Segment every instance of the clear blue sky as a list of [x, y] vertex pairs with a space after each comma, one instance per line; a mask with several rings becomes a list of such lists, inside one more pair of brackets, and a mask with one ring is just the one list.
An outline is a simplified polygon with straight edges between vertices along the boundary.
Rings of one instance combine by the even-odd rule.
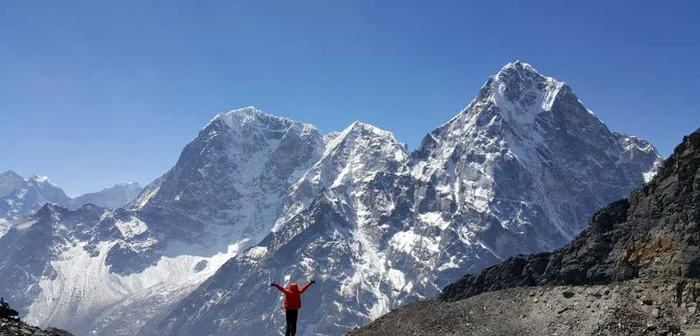
[[252, 104], [269, 113], [316, 124], [322, 132], [342, 129], [357, 119], [392, 131], [413, 150], [426, 133], [449, 119], [469, 103], [485, 80], [507, 62], [518, 59], [533, 64], [541, 73], [568, 82], [586, 106], [594, 111], [611, 129], [638, 135], [653, 142], [665, 156], [683, 136], [700, 126], [699, 94], [700, 60], [700, 8], [699, 1], [506, 1], [140, 1], [30, 1], [6, 0], [0, 6], [0, 170], [12, 169], [26, 176], [34, 172], [47, 175], [72, 195], [103, 188], [120, 181], [149, 182], [172, 167], [184, 146], [216, 113]]

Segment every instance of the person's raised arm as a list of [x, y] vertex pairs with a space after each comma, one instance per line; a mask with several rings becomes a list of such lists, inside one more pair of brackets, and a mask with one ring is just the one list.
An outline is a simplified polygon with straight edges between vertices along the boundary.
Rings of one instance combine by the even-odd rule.
[[315, 283], [314, 279], [313, 281], [312, 279], [311, 281], [303, 286], [300, 290], [300, 294], [302, 294], [307, 290], [310, 285]]
[[274, 282], [272, 282], [271, 285], [272, 286], [276, 287], [278, 290], [285, 294], [289, 294], [289, 291], [285, 288]]

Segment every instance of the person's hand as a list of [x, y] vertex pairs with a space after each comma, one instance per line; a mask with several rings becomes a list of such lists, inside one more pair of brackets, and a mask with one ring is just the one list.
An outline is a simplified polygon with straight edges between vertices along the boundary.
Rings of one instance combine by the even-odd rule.
[[315, 282], [315, 280], [311, 280], [310, 283], [310, 284], [314, 284]]
[[275, 282], [271, 282], [270, 285], [271, 286], [275, 286], [276, 283]]

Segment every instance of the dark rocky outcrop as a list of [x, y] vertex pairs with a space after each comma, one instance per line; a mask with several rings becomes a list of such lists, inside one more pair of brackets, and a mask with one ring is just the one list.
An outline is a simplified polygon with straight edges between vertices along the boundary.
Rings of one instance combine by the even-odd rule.
[[4, 300], [4, 298], [0, 298], [0, 336], [22, 336], [26, 335], [39, 336], [71, 336], [73, 335], [64, 330], [52, 328], [45, 330], [26, 324], [19, 319], [18, 312], [10, 307], [9, 303]]
[[19, 316], [19, 314], [16, 310], [12, 309], [9, 305], [4, 299], [0, 297], [0, 318], [5, 319], [19, 320], [18, 314]]
[[5, 319], [0, 318], [0, 336], [70, 336], [74, 335], [62, 329], [51, 328], [44, 330], [34, 326], [29, 325], [23, 322], [17, 320]]

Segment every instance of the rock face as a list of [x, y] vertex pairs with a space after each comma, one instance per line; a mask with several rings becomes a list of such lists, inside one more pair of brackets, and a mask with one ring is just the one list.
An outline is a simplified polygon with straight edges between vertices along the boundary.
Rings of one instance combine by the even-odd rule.
[[406, 302], [439, 294], [439, 290], [466, 272], [475, 272], [518, 253], [537, 252], [562, 246], [583, 229], [590, 214], [610, 201], [622, 198], [652, 175], [660, 159], [654, 148], [633, 137], [613, 133], [580, 103], [567, 84], [541, 75], [526, 63], [510, 63], [489, 79], [468, 107], [447, 123], [427, 135], [419, 148], [409, 155], [390, 133], [357, 123], [340, 133], [326, 136], [326, 153], [291, 187], [284, 208], [271, 233], [257, 245], [227, 262], [221, 269], [184, 300], [143, 327], [140, 335], [163, 335], [205, 333], [213, 335], [275, 333], [283, 329], [279, 294], [267, 286], [271, 280], [302, 282], [315, 276], [317, 282], [305, 295], [299, 330], [302, 335], [339, 334], [364, 324]]
[[64, 330], [52, 328], [48, 328], [47, 330], [41, 330], [41, 329], [27, 324], [20, 321], [0, 319], [0, 336], [73, 336], [72, 334]]
[[[525, 297], [525, 292], [541, 292], [568, 286], [593, 286], [593, 292], [608, 294], [612, 288], [624, 289], [617, 299], [605, 304], [607, 313], [597, 315], [585, 313], [590, 320], [588, 326], [572, 327], [575, 333], [591, 335], [629, 333], [634, 335], [663, 330], [675, 333], [700, 331], [700, 321], [693, 315], [700, 298], [697, 292], [698, 264], [700, 260], [700, 229], [700, 129], [684, 139], [650, 182], [632, 193], [630, 198], [614, 202], [596, 213], [590, 220], [590, 226], [564, 248], [548, 253], [521, 255], [472, 275], [467, 275], [445, 288], [438, 301], [406, 306], [400, 312], [389, 314], [361, 331], [357, 335], [393, 335], [408, 331], [434, 335], [441, 325], [450, 330], [444, 334], [466, 335], [477, 331], [485, 335], [499, 334], [509, 327], [505, 320], [515, 324], [513, 332], [526, 335], [547, 334], [553, 330], [527, 329], [539, 317], [534, 314], [515, 317], [523, 300], [517, 300], [518, 295], [531, 299], [536, 303], [542, 299], [536, 294]], [[471, 322], [475, 324], [449, 322], [461, 314], [472, 315], [475, 309], [485, 310], [499, 305], [484, 304], [485, 300], [496, 296], [515, 301], [501, 315], [487, 314]], [[657, 323], [641, 323], [649, 317], [629, 317], [630, 314], [648, 314], [653, 320], [666, 316], [662, 326]], [[450, 311], [438, 319], [426, 315], [428, 305], [433, 310]], [[635, 305], [650, 306], [658, 301], [675, 302], [676, 307], [665, 304], [640, 311]], [[587, 296], [591, 293], [582, 296], [576, 305], [589, 305], [598, 301]], [[399, 319], [404, 320], [408, 317], [416, 317], [408, 326], [400, 327]], [[568, 300], [576, 294], [571, 290], [566, 290], [561, 294]], [[562, 305], [557, 314], [565, 314], [572, 305]], [[551, 323], [561, 325], [566, 319], [551, 319]], [[620, 323], [620, 317], [629, 316], [628, 322]], [[591, 313], [600, 312], [598, 303]], [[576, 288], [572, 288], [578, 292], [591, 290]]]
[[158, 219], [154, 225], [165, 234], [181, 239], [202, 241], [219, 238], [220, 232], [208, 230], [213, 224], [226, 227], [238, 226], [237, 236], [260, 236], [259, 240], [267, 234], [280, 214], [283, 200], [290, 186], [310, 167], [318, 160], [324, 149], [323, 136], [311, 125], [265, 114], [252, 107], [217, 115], [183, 151], [175, 167], [145, 189], [147, 190], [128, 208], [138, 210], [145, 217]]

